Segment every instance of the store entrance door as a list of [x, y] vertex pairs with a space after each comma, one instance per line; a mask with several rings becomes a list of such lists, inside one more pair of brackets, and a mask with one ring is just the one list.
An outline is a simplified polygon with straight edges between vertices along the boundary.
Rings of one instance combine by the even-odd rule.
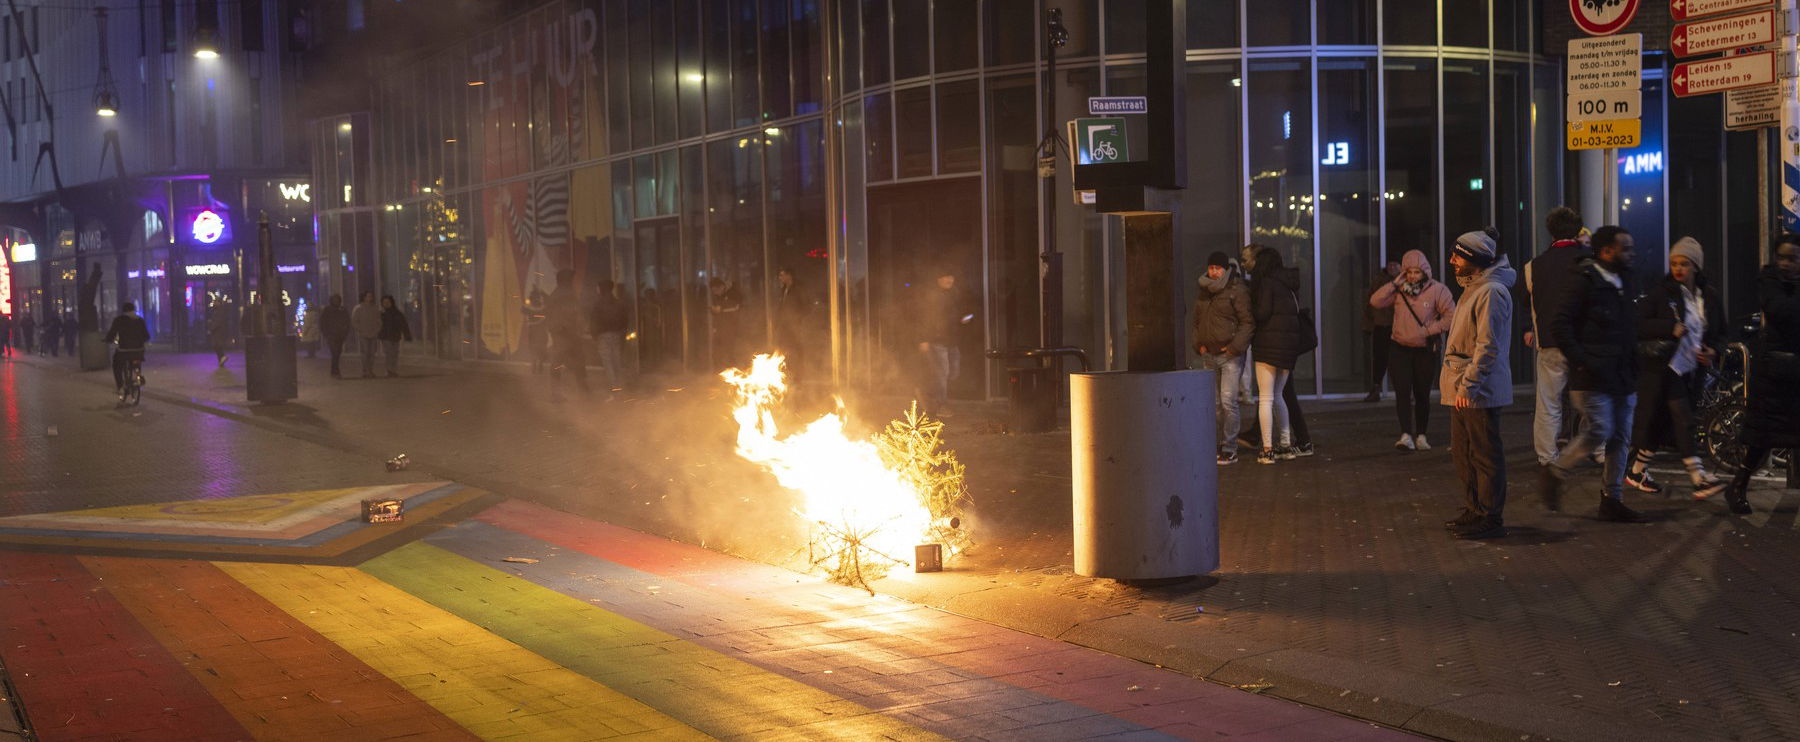
[[956, 278], [956, 286], [976, 314], [958, 337], [963, 371], [950, 383], [950, 394], [958, 398], [980, 398], [986, 395], [984, 348], [986, 323], [980, 224], [980, 179], [972, 177], [911, 184], [873, 187], [868, 190], [869, 316], [875, 359], [867, 374], [877, 388], [912, 389], [921, 381], [923, 370], [917, 341], [916, 309], [925, 292], [933, 289], [938, 271], [949, 270]]

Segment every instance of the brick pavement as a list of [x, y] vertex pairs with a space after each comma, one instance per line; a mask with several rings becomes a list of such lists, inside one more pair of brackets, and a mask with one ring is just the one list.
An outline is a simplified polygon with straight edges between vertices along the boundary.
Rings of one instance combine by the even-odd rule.
[[[1224, 564], [1214, 581], [1143, 589], [1069, 574], [1067, 434], [1000, 436], [977, 414], [953, 422], [949, 441], [969, 464], [976, 505], [971, 518], [983, 548], [955, 571], [927, 578], [897, 578], [877, 587], [934, 605], [1224, 678], [1282, 677], [1274, 692], [1376, 718], [1427, 721], [1440, 712], [1474, 726], [1433, 728], [1444, 736], [1494, 736], [1539, 719], [1573, 728], [1598, 720], [1619, 726], [1613, 737], [1638, 737], [1640, 729], [1662, 729], [1678, 738], [1782, 739], [1800, 737], [1800, 644], [1792, 630], [1800, 611], [1786, 568], [1800, 553], [1793, 494], [1765, 487], [1751, 494], [1759, 512], [1746, 518], [1725, 516], [1719, 504], [1648, 498], [1634, 500], [1658, 520], [1634, 526], [1602, 524], [1591, 519], [1591, 478], [1569, 495], [1567, 515], [1546, 514], [1529, 493], [1527, 416], [1517, 409], [1504, 420], [1515, 477], [1510, 539], [1484, 544], [1449, 541], [1437, 524], [1455, 508], [1446, 450], [1401, 457], [1387, 447], [1391, 410], [1347, 407], [1314, 415], [1321, 456], [1270, 467], [1242, 464], [1221, 473]], [[689, 380], [620, 401], [555, 403], [532, 377], [416, 369], [411, 380], [324, 384], [316, 368], [302, 369], [306, 398], [292, 409], [258, 410], [240, 402], [241, 390], [211, 378], [196, 364], [192, 373], [166, 372], [190, 404], [375, 458], [405, 449], [427, 470], [491, 489], [502, 486], [539, 502], [774, 563], [790, 563], [805, 544], [778, 497], [730, 455], [723, 397], [708, 379]]]

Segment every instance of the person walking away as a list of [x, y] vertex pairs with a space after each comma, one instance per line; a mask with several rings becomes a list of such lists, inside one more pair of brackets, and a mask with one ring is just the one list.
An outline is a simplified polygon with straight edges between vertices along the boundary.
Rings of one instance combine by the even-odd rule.
[[1793, 458], [1800, 453], [1800, 235], [1785, 233], [1778, 238], [1769, 265], [1763, 266], [1756, 283], [1758, 302], [1764, 320], [1753, 344], [1746, 395], [1748, 401], [1743, 432], [1745, 454], [1727, 492], [1728, 505], [1732, 513], [1746, 514], [1752, 511], [1746, 499], [1749, 480], [1766, 462], [1772, 448], [1790, 448], [1789, 479], [1791, 487], [1798, 463]]
[[1277, 459], [1293, 459], [1294, 436], [1284, 392], [1296, 362], [1306, 343], [1299, 315], [1297, 292], [1299, 284], [1298, 270], [1284, 266], [1279, 251], [1260, 244], [1255, 252], [1251, 270], [1252, 310], [1255, 328], [1252, 337], [1258, 396], [1258, 411], [1262, 447], [1257, 456], [1258, 464], [1273, 464]]
[[1589, 239], [1579, 214], [1567, 206], [1558, 206], [1546, 216], [1545, 224], [1552, 241], [1549, 247], [1523, 266], [1525, 312], [1531, 325], [1524, 335], [1525, 345], [1536, 349], [1536, 378], [1533, 429], [1533, 446], [1539, 465], [1547, 466], [1556, 459], [1565, 423], [1565, 402], [1569, 381], [1568, 359], [1550, 332], [1550, 323], [1579, 285], [1576, 266], [1593, 256], [1587, 244]]
[[13, 344], [12, 338], [14, 319], [12, 314], [0, 314], [0, 357], [11, 357]]
[[1595, 230], [1592, 239], [1594, 258], [1581, 262], [1575, 289], [1552, 320], [1550, 335], [1569, 361], [1570, 402], [1580, 411], [1585, 425], [1551, 464], [1540, 469], [1539, 486], [1547, 509], [1560, 510], [1562, 482], [1595, 451], [1604, 447], [1605, 456], [1599, 519], [1626, 523], [1638, 520], [1640, 515], [1622, 503], [1623, 476], [1629, 463], [1628, 448], [1635, 402], [1638, 366], [1636, 361], [1637, 317], [1632, 269], [1634, 245], [1630, 231], [1610, 224]]
[[351, 311], [351, 324], [358, 341], [358, 349], [361, 354], [362, 378], [374, 378], [374, 363], [382, 327], [382, 311], [376, 303], [374, 292], [364, 291], [359, 302]]
[[398, 372], [400, 348], [401, 341], [412, 342], [413, 338], [407, 317], [399, 308], [393, 296], [385, 294], [381, 300], [380, 328], [377, 336], [383, 345], [386, 378], [395, 378], [399, 376]]
[[529, 294], [526, 302], [522, 308], [525, 318], [524, 326], [527, 347], [531, 360], [531, 370], [534, 375], [543, 373], [548, 363], [549, 353], [549, 335], [546, 312], [546, 296], [542, 291], [534, 286]]
[[1511, 291], [1517, 276], [1504, 255], [1499, 255], [1493, 232], [1477, 231], [1460, 235], [1452, 246], [1450, 262], [1464, 294], [1456, 304], [1445, 340], [1445, 354], [1439, 377], [1442, 404], [1451, 408], [1451, 457], [1465, 496], [1462, 514], [1445, 524], [1458, 539], [1495, 539], [1506, 535], [1503, 514], [1507, 491], [1504, 447], [1500, 435], [1500, 411], [1512, 403], [1510, 360], [1513, 301]]
[[43, 325], [43, 334], [41, 355], [46, 351], [51, 358], [60, 356], [61, 335], [63, 328], [63, 323], [58, 312], [50, 311], [47, 315]]
[[603, 370], [607, 375], [608, 389], [612, 391], [622, 390], [625, 378], [622, 349], [625, 335], [629, 325], [628, 307], [619, 296], [616, 283], [607, 279], [601, 279], [596, 284], [597, 298], [590, 315], [590, 331], [595, 337], [599, 347], [599, 355]]
[[24, 352], [29, 355], [36, 351], [38, 327], [36, 322], [30, 313], [25, 313], [19, 321], [19, 328], [18, 332]]
[[943, 419], [952, 415], [949, 405], [949, 384], [960, 375], [960, 349], [959, 336], [963, 327], [973, 321], [975, 316], [955, 287], [956, 279], [953, 273], [946, 269], [938, 271], [932, 286], [924, 288], [917, 325], [917, 347], [922, 356], [926, 373], [926, 383], [924, 393], [925, 411]]
[[1428, 435], [1430, 412], [1429, 397], [1443, 347], [1444, 335], [1449, 329], [1456, 305], [1447, 286], [1432, 279], [1429, 262], [1420, 250], [1410, 250], [1403, 255], [1400, 274], [1376, 291], [1370, 299], [1372, 306], [1394, 308], [1390, 368], [1396, 399], [1396, 410], [1402, 434], [1393, 446], [1403, 452], [1431, 450]]
[[[1371, 355], [1371, 376], [1369, 390], [1363, 401], [1367, 403], [1379, 402], [1382, 397], [1384, 383], [1388, 375], [1392, 343], [1393, 307], [1376, 307], [1373, 302], [1365, 301], [1363, 308], [1363, 332], [1369, 336]], [[1373, 280], [1365, 294], [1365, 299], [1369, 299], [1383, 286], [1393, 281], [1402, 272], [1399, 262], [1390, 260]]]
[[103, 338], [103, 342], [109, 344], [117, 342], [117, 348], [112, 355], [112, 369], [115, 381], [115, 392], [122, 394], [127, 380], [130, 362], [135, 360], [141, 363], [145, 360], [146, 347], [151, 337], [145, 320], [136, 313], [134, 302], [124, 302], [121, 306], [121, 313], [115, 317]]
[[343, 297], [339, 294], [334, 294], [329, 297], [327, 306], [322, 310], [319, 320], [320, 331], [327, 345], [330, 359], [330, 376], [335, 379], [341, 379], [341, 361], [344, 345], [351, 332], [352, 322], [350, 313], [343, 305]]
[[1700, 243], [1686, 236], [1671, 247], [1669, 274], [1638, 300], [1638, 381], [1632, 445], [1635, 452], [1624, 481], [1627, 486], [1650, 494], [1664, 491], [1648, 469], [1658, 448], [1672, 446], [1684, 464], [1696, 499], [1705, 499], [1724, 490], [1726, 483], [1705, 471], [1698, 450], [1693, 400], [1698, 393], [1701, 368], [1714, 364], [1721, 302], [1709, 289], [1701, 269], [1704, 260]]
[[319, 323], [322, 313], [321, 307], [309, 304], [302, 315], [302, 327], [301, 340], [306, 346], [308, 359], [316, 359], [322, 335]]
[[775, 312], [774, 337], [777, 351], [785, 357], [788, 380], [791, 387], [797, 389], [804, 379], [807, 358], [805, 338], [807, 326], [811, 319], [812, 302], [803, 285], [799, 283], [792, 269], [784, 267], [779, 270]]
[[743, 298], [740, 290], [719, 278], [715, 277], [709, 280], [709, 307], [712, 320], [713, 356], [714, 365], [723, 368], [730, 368], [743, 361], [738, 357], [739, 337], [739, 324], [742, 311]]
[[1198, 294], [1194, 308], [1192, 343], [1202, 369], [1215, 371], [1218, 376], [1216, 407], [1217, 440], [1217, 463], [1222, 466], [1237, 463], [1237, 437], [1241, 421], [1237, 393], [1245, 356], [1255, 330], [1255, 321], [1249, 291], [1234, 270], [1229, 258], [1224, 252], [1214, 252], [1209, 257], [1206, 271], [1198, 280]]
[[546, 304], [546, 319], [551, 337], [553, 354], [551, 373], [554, 391], [564, 369], [572, 375], [578, 388], [584, 392], [589, 391], [586, 376], [587, 359], [581, 324], [581, 309], [578, 289], [574, 286], [575, 270], [565, 268], [557, 271], [555, 279], [556, 284]]
[[225, 307], [221, 301], [215, 299], [208, 304], [204, 321], [204, 327], [209, 344], [216, 356], [218, 367], [223, 368], [226, 364], [229, 346], [228, 320]]

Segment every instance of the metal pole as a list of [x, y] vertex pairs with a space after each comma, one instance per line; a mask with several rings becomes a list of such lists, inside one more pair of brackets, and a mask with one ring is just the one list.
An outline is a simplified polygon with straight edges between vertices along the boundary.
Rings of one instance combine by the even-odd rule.
[[[1041, 227], [1040, 282], [1040, 347], [1059, 347], [1062, 343], [1062, 257], [1056, 245], [1057, 181], [1054, 175], [1042, 179], [1043, 222]], [[1048, 146], [1048, 156], [1054, 159], [1058, 147], [1054, 145], [1057, 128], [1055, 119], [1056, 81], [1056, 50], [1060, 42], [1050, 30], [1050, 18], [1046, 10], [1041, 15], [1043, 27], [1044, 51], [1046, 60], [1043, 86], [1041, 119], [1044, 129], [1044, 141]], [[1069, 176], [1073, 180], [1073, 161]], [[1040, 1], [1040, 11], [1045, 7]]]
[[1781, 170], [1781, 190], [1780, 213], [1782, 229], [1791, 231], [1800, 225], [1800, 96], [1797, 91], [1796, 41], [1800, 36], [1800, 14], [1796, 13], [1796, 0], [1781, 0], [1781, 43], [1779, 59], [1780, 90], [1782, 98], [1779, 139]]
[[1602, 204], [1605, 224], [1614, 225], [1619, 224], [1619, 174], [1617, 148], [1606, 148], [1602, 150], [1603, 155]]
[[1757, 223], [1757, 240], [1758, 250], [1764, 245], [1768, 245], [1772, 236], [1770, 232], [1774, 221], [1771, 217], [1771, 200], [1768, 176], [1770, 155], [1768, 130], [1764, 127], [1757, 130], [1756, 158], [1757, 162], [1756, 175]]

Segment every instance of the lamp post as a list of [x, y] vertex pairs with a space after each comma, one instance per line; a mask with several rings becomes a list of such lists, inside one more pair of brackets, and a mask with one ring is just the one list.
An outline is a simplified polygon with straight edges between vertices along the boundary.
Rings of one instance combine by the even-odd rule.
[[1062, 318], [1062, 255], [1056, 247], [1056, 215], [1057, 193], [1055, 171], [1055, 159], [1060, 139], [1055, 118], [1056, 82], [1056, 50], [1066, 45], [1070, 36], [1062, 21], [1062, 10], [1057, 8], [1045, 8], [1045, 0], [1040, 0], [1039, 7], [1044, 21], [1045, 43], [1044, 47], [1045, 69], [1042, 88], [1040, 117], [1045, 132], [1039, 146], [1039, 175], [1042, 182], [1042, 223], [1040, 237], [1040, 347], [1049, 348], [1061, 346], [1063, 337]]

